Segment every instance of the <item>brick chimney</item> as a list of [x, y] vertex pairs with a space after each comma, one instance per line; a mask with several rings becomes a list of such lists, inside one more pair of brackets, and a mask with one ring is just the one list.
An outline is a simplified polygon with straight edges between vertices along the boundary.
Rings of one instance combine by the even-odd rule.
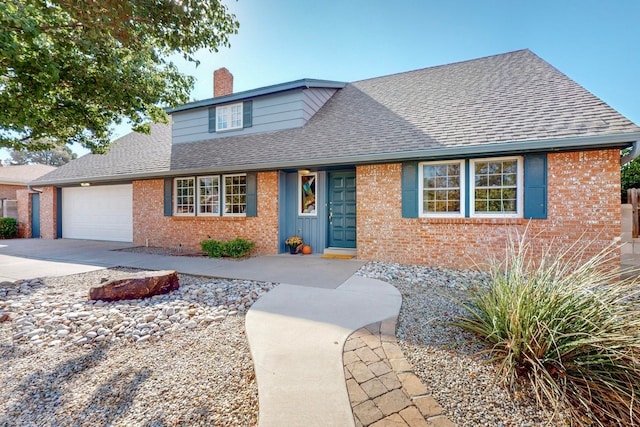
[[224, 67], [214, 71], [214, 97], [219, 97], [232, 94], [233, 92], [233, 75], [229, 71], [229, 70]]

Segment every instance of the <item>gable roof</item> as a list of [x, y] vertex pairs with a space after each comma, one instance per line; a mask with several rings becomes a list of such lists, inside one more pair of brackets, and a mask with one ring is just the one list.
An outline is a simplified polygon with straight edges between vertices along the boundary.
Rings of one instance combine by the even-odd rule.
[[30, 164], [28, 165], [13, 165], [0, 167], [0, 184], [17, 185], [22, 185], [26, 186], [30, 182], [56, 169], [55, 167], [41, 164]]
[[[602, 147], [623, 147], [640, 138], [640, 128], [595, 96], [527, 49], [509, 53], [354, 82], [337, 91], [303, 127], [273, 132], [221, 138], [197, 142], [174, 144], [161, 154], [170, 156], [155, 168], [146, 167], [147, 158], [134, 161], [142, 169], [120, 167], [111, 169], [103, 164], [95, 166], [96, 170], [73, 166], [75, 175], [105, 179], [187, 174], [194, 173], [293, 168], [419, 159], [427, 159]], [[121, 149], [138, 158], [144, 147], [123, 143]], [[78, 182], [74, 175], [60, 170], [59, 176], [67, 182]]]

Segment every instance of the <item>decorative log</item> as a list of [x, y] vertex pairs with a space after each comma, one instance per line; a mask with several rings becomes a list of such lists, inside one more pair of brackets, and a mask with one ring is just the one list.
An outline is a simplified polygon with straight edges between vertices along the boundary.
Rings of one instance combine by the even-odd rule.
[[89, 299], [93, 300], [114, 301], [129, 299], [140, 299], [155, 295], [164, 294], [179, 288], [179, 279], [176, 271], [165, 270], [140, 273], [134, 273], [129, 277], [121, 279], [115, 279], [107, 282], [97, 287], [94, 287], [89, 290]]

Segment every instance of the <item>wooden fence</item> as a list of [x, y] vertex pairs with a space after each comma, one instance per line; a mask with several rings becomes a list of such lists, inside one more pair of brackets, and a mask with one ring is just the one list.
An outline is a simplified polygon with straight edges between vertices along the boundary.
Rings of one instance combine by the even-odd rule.
[[639, 210], [640, 198], [640, 189], [627, 189], [627, 203], [632, 204], [632, 238], [639, 238], [640, 226]]

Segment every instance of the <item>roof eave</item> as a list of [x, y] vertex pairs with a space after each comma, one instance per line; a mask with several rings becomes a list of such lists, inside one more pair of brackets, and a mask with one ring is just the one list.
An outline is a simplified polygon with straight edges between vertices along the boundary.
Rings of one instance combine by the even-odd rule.
[[173, 108], [165, 107], [165, 111], [170, 114], [197, 108], [209, 107], [221, 104], [255, 98], [261, 96], [299, 89], [318, 88], [326, 88], [341, 89], [345, 87], [347, 83], [343, 82], [325, 80], [311, 79], [301, 79], [293, 81], [235, 93], [224, 96], [217, 97], [189, 103]]
[[126, 174], [114, 176], [73, 178], [44, 182], [40, 181], [34, 181], [29, 184], [36, 187], [49, 186], [57, 186], [78, 185], [82, 182], [88, 182], [98, 184], [114, 182], [118, 182], [206, 173], [222, 173], [234, 171], [255, 171], [334, 166], [418, 160], [432, 160], [452, 158], [462, 158], [476, 156], [490, 156], [539, 152], [549, 152], [574, 151], [584, 149], [615, 148], [624, 148], [629, 146], [640, 139], [640, 131], [631, 133], [615, 134], [599, 136], [588, 136], [498, 143], [436, 148], [388, 153], [379, 153], [366, 155], [340, 156], [279, 162], [195, 168]]

